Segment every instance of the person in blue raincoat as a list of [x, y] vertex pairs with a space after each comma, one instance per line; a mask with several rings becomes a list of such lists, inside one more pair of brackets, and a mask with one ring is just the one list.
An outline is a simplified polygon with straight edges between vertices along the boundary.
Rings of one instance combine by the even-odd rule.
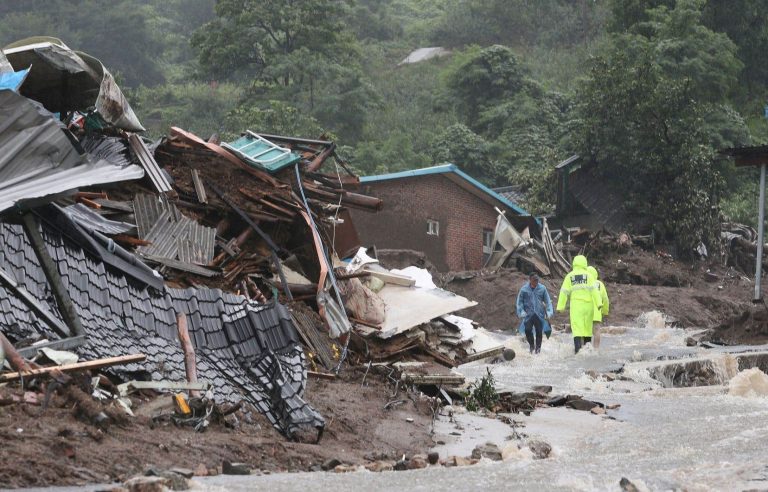
[[552, 330], [547, 320], [553, 315], [553, 308], [550, 296], [547, 290], [539, 281], [538, 276], [534, 273], [530, 273], [528, 282], [521, 288], [517, 297], [516, 307], [517, 315], [521, 320], [520, 331], [524, 332], [530, 348], [530, 353], [540, 353], [543, 335], [549, 336]]

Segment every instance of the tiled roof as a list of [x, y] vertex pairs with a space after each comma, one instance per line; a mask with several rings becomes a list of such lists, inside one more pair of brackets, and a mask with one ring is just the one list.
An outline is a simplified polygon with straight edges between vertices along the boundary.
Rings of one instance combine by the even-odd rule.
[[[183, 353], [177, 339], [176, 312], [187, 314], [190, 336], [197, 352], [198, 378], [212, 382], [217, 402], [249, 401], [266, 415], [277, 429], [288, 435], [303, 427], [322, 427], [324, 419], [301, 398], [306, 380], [305, 360], [290, 313], [282, 304], [261, 305], [217, 289], [194, 288], [157, 290], [142, 284], [93, 258], [71, 240], [45, 225], [42, 229], [43, 236], [88, 336], [88, 342], [76, 351], [87, 360], [142, 352], [148, 356], [146, 362], [112, 368], [114, 373], [128, 379], [185, 380]], [[21, 226], [0, 222], [0, 240], [5, 245], [0, 252], [0, 267], [10, 274], [56, 316], [60, 317], [45, 276]], [[50, 339], [59, 338], [42, 322], [9, 290], [0, 285], [0, 331], [18, 336], [44, 335]]]
[[522, 203], [526, 198], [525, 194], [520, 187], [516, 186], [504, 186], [506, 187], [493, 188], [493, 191], [497, 193], [501, 196], [510, 201], [514, 203]]

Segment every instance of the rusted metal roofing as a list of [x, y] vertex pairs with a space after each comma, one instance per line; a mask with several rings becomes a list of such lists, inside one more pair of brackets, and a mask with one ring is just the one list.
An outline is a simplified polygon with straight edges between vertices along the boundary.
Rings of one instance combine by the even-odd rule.
[[740, 167], [745, 166], [761, 166], [768, 163], [768, 146], [751, 146], [753, 147], [730, 148], [721, 150], [719, 153], [734, 158], [736, 166]]
[[23, 200], [48, 196], [85, 186], [140, 178], [145, 174], [139, 166], [117, 166], [105, 159], [92, 159], [73, 145], [58, 121], [51, 113], [29, 99], [10, 90], [0, 90], [0, 113], [3, 117], [0, 127], [0, 211], [6, 210]]

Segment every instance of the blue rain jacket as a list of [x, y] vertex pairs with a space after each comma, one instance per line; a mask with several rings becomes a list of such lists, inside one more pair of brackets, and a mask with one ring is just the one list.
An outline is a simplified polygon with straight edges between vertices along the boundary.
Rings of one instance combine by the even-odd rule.
[[551, 299], [546, 288], [540, 282], [534, 290], [527, 281], [518, 294], [516, 305], [516, 311], [518, 316], [522, 321], [519, 329], [523, 333], [525, 321], [533, 316], [537, 316], [543, 323], [545, 333], [549, 336], [551, 329], [547, 319], [553, 315], [553, 308]]

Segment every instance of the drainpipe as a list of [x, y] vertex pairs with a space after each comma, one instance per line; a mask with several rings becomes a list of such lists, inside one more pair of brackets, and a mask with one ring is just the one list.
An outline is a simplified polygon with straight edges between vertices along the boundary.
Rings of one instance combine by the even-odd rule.
[[764, 227], [766, 172], [767, 165], [765, 163], [761, 165], [760, 178], [759, 208], [758, 235], [757, 243], [756, 266], [755, 290], [753, 302], [760, 302], [762, 299], [761, 282], [762, 268], [762, 263], [764, 239]]

